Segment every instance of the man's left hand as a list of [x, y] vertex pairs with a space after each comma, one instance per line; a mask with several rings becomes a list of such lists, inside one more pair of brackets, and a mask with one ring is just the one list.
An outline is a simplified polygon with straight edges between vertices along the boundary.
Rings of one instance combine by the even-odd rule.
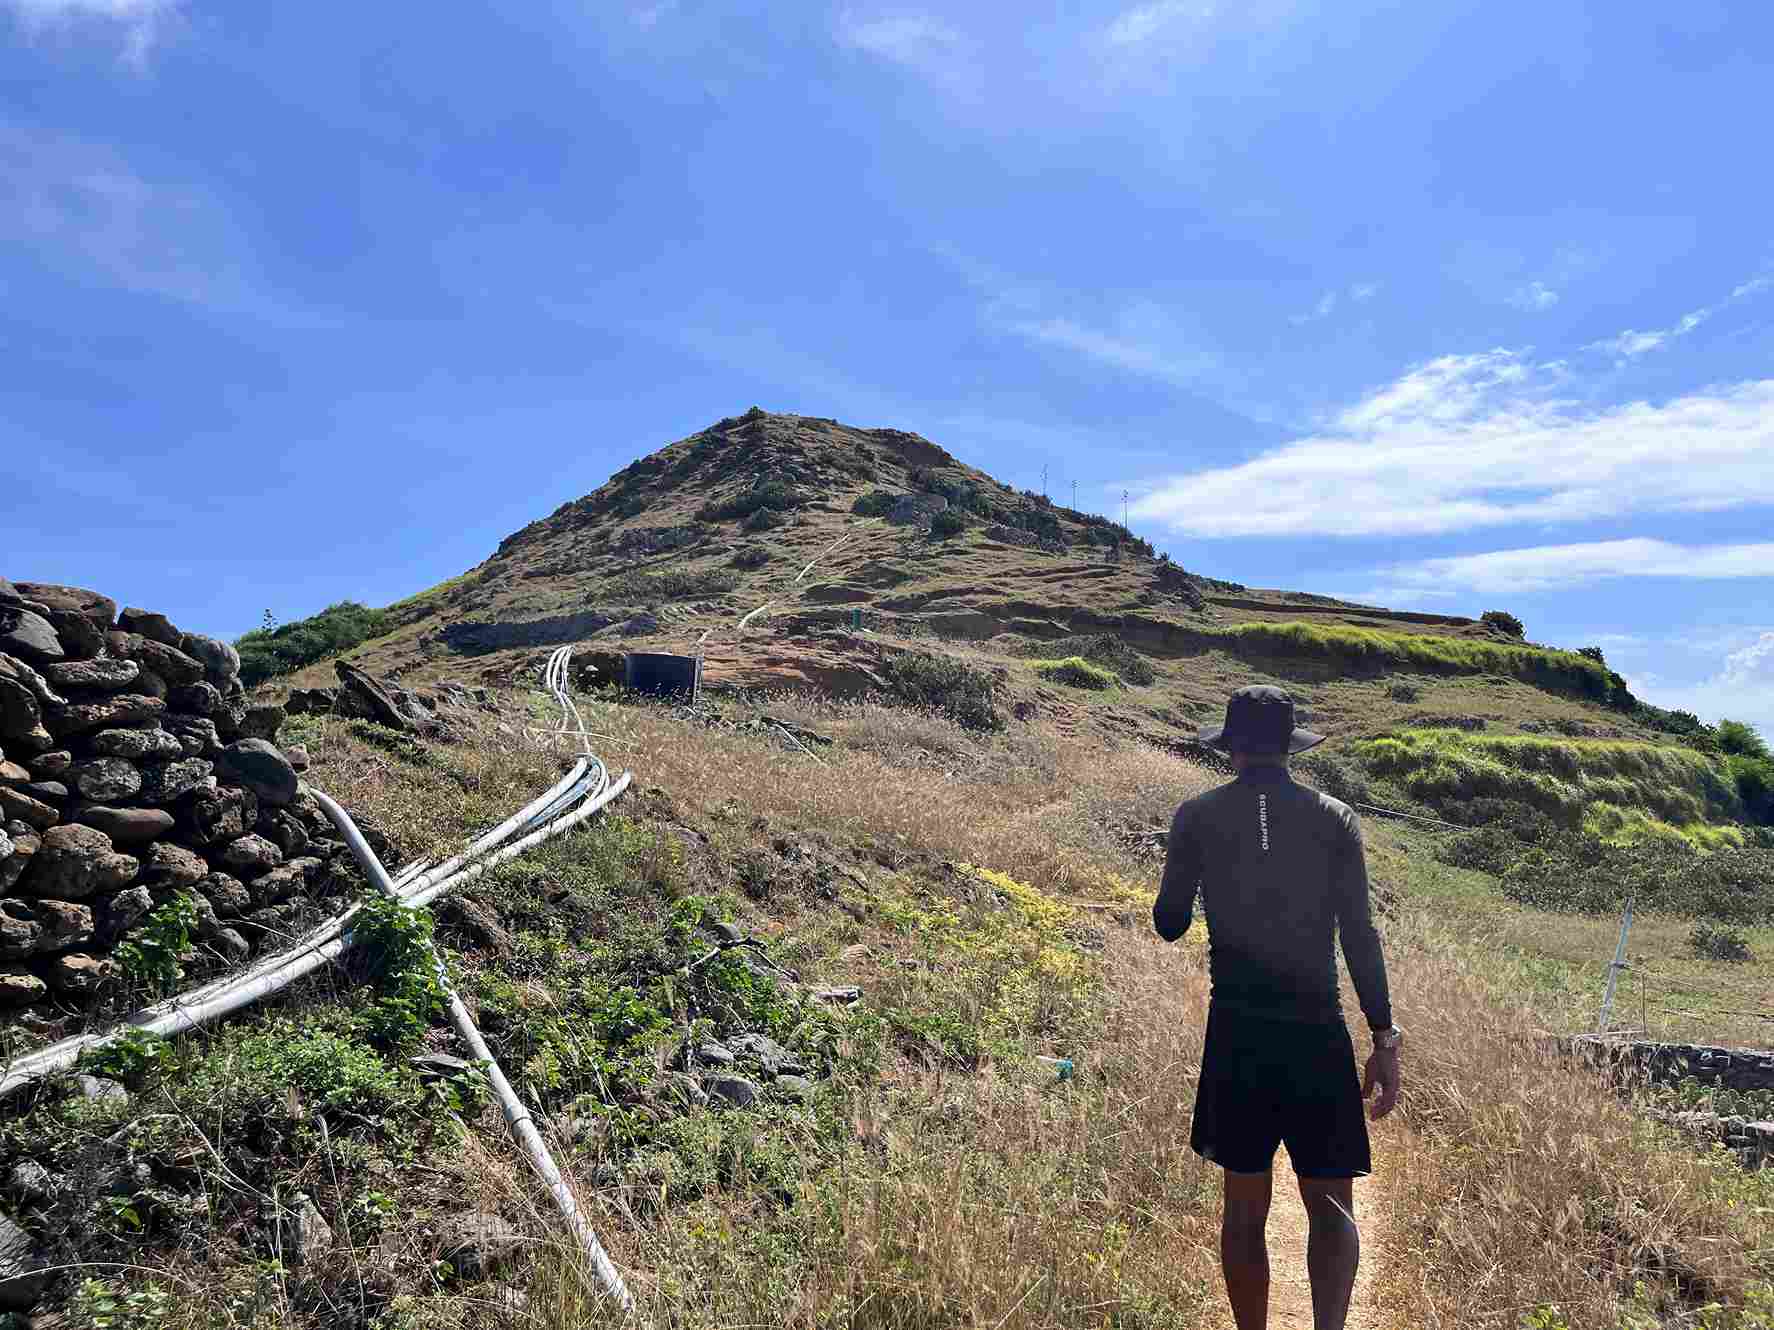
[[1370, 1109], [1370, 1118], [1375, 1121], [1381, 1120], [1393, 1110], [1399, 1097], [1401, 1080], [1398, 1049], [1375, 1049], [1367, 1061], [1364, 1073], [1362, 1095], [1364, 1101], [1373, 1096], [1377, 1086], [1378, 1095]]

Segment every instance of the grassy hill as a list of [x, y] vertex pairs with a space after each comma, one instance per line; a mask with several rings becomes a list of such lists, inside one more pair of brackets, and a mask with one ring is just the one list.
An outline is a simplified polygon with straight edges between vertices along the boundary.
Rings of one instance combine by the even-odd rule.
[[[698, 714], [633, 698], [577, 673], [589, 728], [637, 784], [610, 812], [436, 905], [435, 932], [471, 1008], [652, 1325], [1175, 1330], [1219, 1323], [1216, 1174], [1185, 1147], [1207, 998], [1204, 936], [1158, 945], [1148, 915], [1171, 809], [1219, 779], [1190, 736], [1240, 682], [1281, 681], [1335, 740], [1299, 766], [1321, 789], [1437, 819], [1366, 821], [1370, 865], [1406, 1052], [1402, 1109], [1376, 1132], [1377, 1175], [1357, 1189], [1366, 1257], [1356, 1330], [1765, 1330], [1774, 1311], [1774, 1168], [1753, 1172], [1654, 1119], [1662, 1091], [1612, 1091], [1544, 1038], [1594, 1025], [1624, 892], [1643, 903], [1618, 1008], [1657, 1036], [1764, 1045], [1774, 990], [1774, 857], [1738, 784], [1737, 739], [1638, 704], [1593, 657], [1535, 646], [1478, 619], [1409, 614], [1209, 580], [1162, 562], [1114, 524], [1013, 493], [914, 435], [752, 412], [672, 445], [506, 540], [479, 568], [390, 607], [344, 607], [242, 644], [268, 666], [260, 697], [332, 681], [329, 651], [415, 684], [448, 677], [491, 686], [500, 713], [466, 717], [455, 742], [427, 744], [342, 715], [295, 715], [280, 736], [309, 750], [308, 778], [389, 839], [389, 862], [447, 854], [556, 779], [565, 750], [520, 728], [549, 714], [535, 676], [549, 645], [571, 639], [593, 667], [626, 647], [703, 651], [715, 692]], [[136, 1042], [87, 1064], [130, 1092], [88, 1099], [71, 1080], [47, 1086], [0, 1115], [0, 1169], [34, 1238], [75, 1268], [51, 1296], [60, 1323], [81, 1329], [571, 1327], [613, 1324], [473, 1068], [442, 1075], [421, 1054], [462, 1055], [438, 1010], [385, 968], [351, 966], [176, 1044]], [[725, 1107], [699, 1087], [701, 1049], [773, 1039], [806, 1074], [739, 1066], [761, 1089], [750, 1108]], [[300, 1196], [331, 1226], [327, 1251], [297, 1264], [270, 1246], [271, 1215]], [[1283, 1197], [1275, 1220], [1276, 1314], [1304, 1324], [1299, 1221]], [[464, 1262], [448, 1236], [467, 1211], [497, 1216], [513, 1236], [494, 1259]], [[902, 496], [935, 493], [965, 514], [946, 535], [887, 522]], [[1691, 945], [1695, 924], [1730, 928], [1750, 957], [1732, 961]], [[821, 984], [861, 989], [850, 1005], [810, 996]], [[720, 924], [750, 944], [709, 957]]]

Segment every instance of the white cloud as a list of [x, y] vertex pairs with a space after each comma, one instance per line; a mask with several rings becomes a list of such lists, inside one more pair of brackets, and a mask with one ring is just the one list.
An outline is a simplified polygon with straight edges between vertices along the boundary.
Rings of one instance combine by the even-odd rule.
[[1559, 293], [1549, 288], [1544, 282], [1536, 280], [1516, 289], [1508, 298], [1508, 302], [1518, 308], [1533, 312], [1539, 312], [1550, 308], [1557, 304], [1560, 298]]
[[1423, 589], [1505, 593], [1580, 586], [1623, 577], [1698, 579], [1774, 578], [1774, 542], [1689, 547], [1656, 539], [1628, 539], [1512, 549], [1426, 560], [1388, 569], [1385, 574], [1402, 586]]
[[1364, 303], [1375, 295], [1379, 289], [1379, 283], [1358, 283], [1351, 286], [1349, 290], [1349, 298], [1356, 303]]
[[1718, 511], [1774, 502], [1774, 379], [1716, 386], [1658, 404], [1640, 401], [1596, 409], [1554, 396], [1567, 375], [1560, 363], [1535, 363], [1517, 352], [1503, 350], [1440, 358], [1409, 372], [1335, 416], [1324, 430], [1238, 465], [1164, 478], [1139, 501], [1133, 514], [1194, 536], [1430, 534], [1529, 522], [1573, 521], [1642, 513]]
[[1116, 332], [1106, 332], [1063, 317], [1005, 319], [1001, 326], [1031, 340], [1069, 350], [1118, 369], [1179, 384], [1194, 383], [1216, 363], [1208, 353], [1179, 345], [1179, 338], [1157, 311], [1141, 306], [1122, 312]]
[[1658, 705], [1692, 711], [1708, 722], [1716, 723], [1721, 718], [1741, 719], [1757, 727], [1764, 736], [1774, 740], [1774, 631], [1763, 631], [1756, 640], [1726, 654], [1715, 674], [1697, 684], [1670, 684], [1647, 675], [1635, 692]]
[[1338, 300], [1338, 293], [1334, 290], [1325, 292], [1309, 311], [1291, 316], [1289, 322], [1297, 326], [1307, 324], [1327, 317], [1335, 310]]
[[863, 19], [847, 12], [839, 18], [835, 36], [839, 44], [903, 67], [959, 91], [977, 84], [978, 71], [970, 44], [955, 27], [929, 14], [905, 13]]
[[139, 67], [145, 64], [150, 53], [178, 12], [180, 0], [0, 0], [29, 31], [40, 34], [51, 30], [72, 31], [84, 28], [105, 30], [120, 40], [126, 62]]
[[1187, 21], [1204, 22], [1214, 17], [1214, 6], [1194, 0], [1155, 0], [1124, 11], [1113, 20], [1104, 31], [1105, 40], [1115, 46], [1136, 46], [1146, 43], [1177, 24]]
[[1714, 304], [1691, 311], [1670, 328], [1642, 332], [1629, 329], [1614, 336], [1588, 344], [1584, 349], [1605, 352], [1625, 360], [1659, 349], [1679, 338], [1687, 335], [1734, 302], [1756, 295], [1774, 286], [1774, 279], [1765, 276], [1753, 279], [1734, 288], [1730, 295]]

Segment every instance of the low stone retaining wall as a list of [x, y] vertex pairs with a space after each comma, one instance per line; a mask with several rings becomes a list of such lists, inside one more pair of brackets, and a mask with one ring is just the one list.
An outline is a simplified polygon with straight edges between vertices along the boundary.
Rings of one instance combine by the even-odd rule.
[[1564, 1050], [1609, 1069], [1618, 1077], [1630, 1076], [1660, 1084], [1671, 1084], [1690, 1077], [1709, 1088], [1748, 1092], [1774, 1089], [1774, 1051], [1735, 1049], [1721, 1047], [1639, 1041], [1599, 1036], [1580, 1036], [1559, 1041]]
[[126, 607], [87, 589], [0, 580], [0, 1013], [51, 1034], [54, 1022], [99, 998], [126, 976], [111, 953], [160, 904], [183, 891], [197, 904], [197, 939], [223, 964], [245, 960], [264, 939], [287, 933], [304, 896], [343, 847], [316, 803], [297, 787], [307, 754], [275, 744], [285, 709], [248, 703], [233, 646], [212, 637], [182, 632], [160, 614]]

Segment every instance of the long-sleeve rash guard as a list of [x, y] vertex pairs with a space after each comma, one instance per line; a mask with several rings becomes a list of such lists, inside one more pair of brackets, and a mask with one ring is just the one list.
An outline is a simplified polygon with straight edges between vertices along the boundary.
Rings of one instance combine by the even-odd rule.
[[1390, 1028], [1392, 1015], [1385, 964], [1371, 916], [1362, 837], [1356, 815], [1343, 803], [1295, 783], [1283, 767], [1261, 766], [1180, 806], [1173, 820], [1162, 883], [1153, 911], [1155, 929], [1166, 941], [1181, 938], [1190, 926], [1196, 894], [1200, 892], [1209, 930], [1212, 1001], [1222, 1008], [1275, 1019], [1315, 1022], [1341, 1020], [1332, 932], [1339, 932], [1345, 959], [1365, 1017], [1373, 1030]]

